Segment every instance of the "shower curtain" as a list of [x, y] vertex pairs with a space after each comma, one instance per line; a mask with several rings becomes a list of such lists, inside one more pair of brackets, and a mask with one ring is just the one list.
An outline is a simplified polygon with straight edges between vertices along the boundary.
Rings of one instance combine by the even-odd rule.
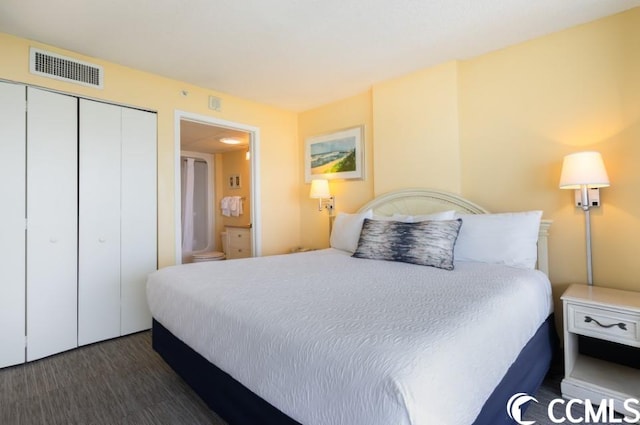
[[209, 171], [209, 165], [207, 161], [191, 157], [183, 157], [181, 161], [181, 176], [182, 240], [181, 240], [183, 260], [188, 262], [191, 253], [211, 249], [210, 244], [212, 240], [211, 233], [212, 224], [210, 220]]
[[182, 250], [183, 254], [189, 253], [193, 252], [194, 230], [194, 197], [195, 175], [194, 158], [188, 158], [181, 163], [182, 180]]

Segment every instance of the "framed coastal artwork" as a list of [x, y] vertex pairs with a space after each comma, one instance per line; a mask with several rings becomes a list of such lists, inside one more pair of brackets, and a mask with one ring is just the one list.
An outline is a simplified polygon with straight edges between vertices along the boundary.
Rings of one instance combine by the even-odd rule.
[[305, 182], [309, 183], [314, 179], [360, 179], [364, 178], [363, 161], [363, 126], [359, 126], [321, 135], [306, 138], [305, 151]]

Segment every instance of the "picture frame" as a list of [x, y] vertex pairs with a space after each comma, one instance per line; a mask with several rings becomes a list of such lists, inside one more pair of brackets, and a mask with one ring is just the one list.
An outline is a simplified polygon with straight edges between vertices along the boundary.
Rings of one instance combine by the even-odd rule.
[[363, 142], [364, 126], [358, 126], [320, 135], [308, 137], [305, 141], [305, 155], [304, 159], [305, 175], [305, 182], [309, 183], [314, 179], [364, 179], [364, 146]]

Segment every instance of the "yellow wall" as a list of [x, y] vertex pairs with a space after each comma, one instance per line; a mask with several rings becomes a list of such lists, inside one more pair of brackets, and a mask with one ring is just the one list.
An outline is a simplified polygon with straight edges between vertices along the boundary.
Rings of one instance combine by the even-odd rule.
[[[299, 156], [296, 113], [256, 103], [221, 93], [77, 54], [57, 48], [4, 34], [0, 34], [0, 78], [52, 89], [81, 96], [157, 111], [158, 123], [158, 192], [159, 266], [173, 265], [175, 259], [174, 184], [174, 111], [180, 110], [208, 116], [260, 128], [260, 166], [262, 229], [263, 254], [286, 252], [290, 247], [299, 244], [300, 215], [299, 202]], [[30, 45], [64, 55], [98, 64], [104, 67], [105, 75], [104, 89], [100, 90], [76, 85], [30, 74], [28, 70]], [[222, 98], [222, 112], [215, 112], [207, 108], [209, 94]], [[181, 94], [182, 90], [188, 91], [187, 97]]]
[[[583, 212], [572, 206], [573, 192], [557, 189], [563, 156], [571, 152], [589, 149], [601, 150], [613, 185], [601, 190], [602, 207], [591, 212], [595, 285], [640, 290], [640, 262], [635, 258], [640, 249], [640, 168], [640, 7], [629, 11], [465, 61], [447, 63], [372, 86], [370, 105], [361, 100], [360, 111], [371, 107], [371, 119], [374, 168], [363, 184], [377, 195], [399, 187], [416, 186], [436, 188], [456, 192], [495, 212], [542, 209], [545, 218], [554, 220], [550, 235], [550, 275], [557, 296], [570, 282], [586, 282], [586, 269]], [[303, 147], [304, 136], [318, 131], [343, 127], [344, 103], [339, 102], [301, 114], [299, 123], [300, 142]], [[307, 211], [314, 207], [303, 199], [302, 228], [318, 227]], [[358, 188], [351, 182], [344, 182], [341, 190], [349, 197], [358, 195]], [[365, 201], [353, 199], [351, 211], [355, 211]]]
[[[219, 194], [216, 205], [220, 205], [220, 200], [225, 196], [240, 196], [244, 198], [243, 203], [243, 215], [236, 217], [227, 217], [220, 215], [220, 220], [216, 221], [222, 225], [248, 225], [252, 223], [249, 214], [251, 206], [251, 178], [250, 161], [246, 160], [245, 151], [241, 151], [232, 151], [216, 156], [220, 158], [220, 170], [221, 176], [218, 180], [221, 184], [217, 194]], [[241, 179], [241, 187], [237, 188], [230, 188], [228, 183], [229, 177], [239, 175]], [[220, 213], [220, 207], [216, 210]]]
[[373, 86], [374, 152], [374, 168], [375, 194], [379, 195], [395, 189], [411, 187], [426, 187], [454, 192], [459, 192], [461, 187], [460, 170], [458, 99], [457, 63], [450, 62]]
[[[364, 164], [365, 178], [361, 180], [331, 180], [329, 184], [331, 193], [335, 196], [336, 212], [353, 212], [373, 197], [373, 182], [374, 178], [373, 161], [373, 141], [371, 105], [371, 92], [366, 92], [329, 105], [304, 112], [299, 115], [299, 134], [300, 146], [299, 163], [303, 165], [305, 142], [306, 138], [360, 125], [364, 125]], [[301, 208], [301, 245], [310, 248], [323, 248], [329, 246], [329, 220], [327, 211], [318, 212], [318, 201], [309, 198], [310, 184], [304, 184], [304, 167], [300, 166], [299, 178], [302, 183], [299, 193]]]
[[571, 152], [594, 149], [602, 152], [612, 183], [611, 187], [600, 190], [603, 207], [592, 211], [592, 230], [594, 282], [599, 285], [640, 290], [640, 283], [637, 278], [640, 267], [634, 256], [640, 249], [640, 218], [636, 184], [640, 178], [640, 151], [637, 146], [640, 139], [640, 93], [637, 78], [640, 67], [640, 8], [502, 50], [462, 63], [460, 69], [461, 113], [462, 193], [487, 208], [497, 211], [542, 208], [546, 217], [554, 220], [550, 238], [551, 278], [559, 293], [569, 282], [586, 282], [586, 269], [583, 212], [572, 205], [573, 192], [557, 189], [563, 156]]

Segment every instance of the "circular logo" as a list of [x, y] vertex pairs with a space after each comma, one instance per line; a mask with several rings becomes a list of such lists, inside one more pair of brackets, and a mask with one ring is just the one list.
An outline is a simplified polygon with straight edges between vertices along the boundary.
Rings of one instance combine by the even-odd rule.
[[507, 412], [510, 418], [520, 425], [531, 425], [535, 423], [535, 421], [526, 421], [522, 420], [522, 407], [527, 403], [531, 401], [538, 402], [535, 398], [525, 393], [517, 393], [510, 398], [507, 403]]

